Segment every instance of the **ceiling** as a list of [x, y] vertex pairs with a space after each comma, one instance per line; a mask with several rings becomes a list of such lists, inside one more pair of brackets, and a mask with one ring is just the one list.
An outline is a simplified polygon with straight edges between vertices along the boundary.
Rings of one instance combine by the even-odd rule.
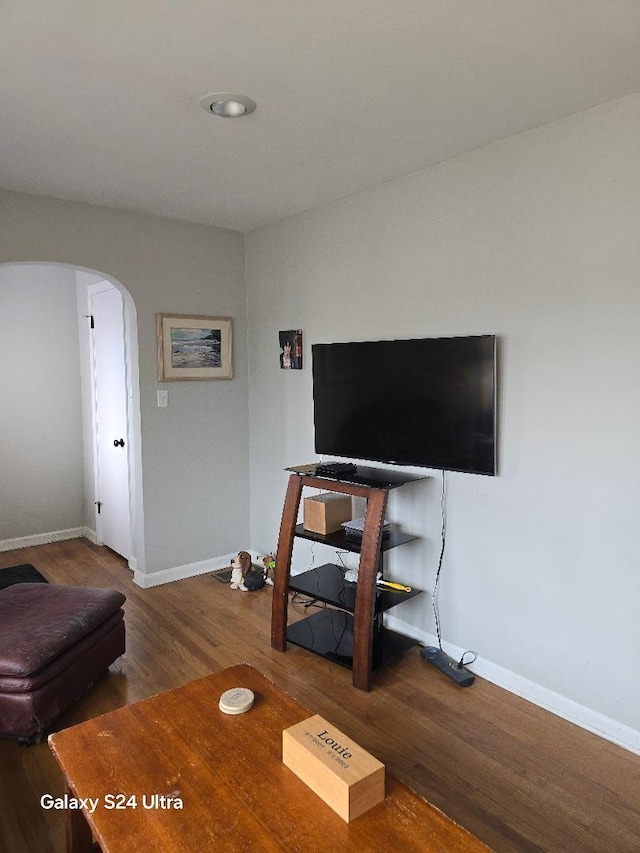
[[[245, 231], [453, 157], [486, 144], [640, 90], [640, 2], [633, 0], [254, 0], [4, 0], [0, 5], [0, 187], [133, 210]], [[210, 116], [198, 105], [204, 96], [218, 91], [242, 93], [257, 101], [257, 111], [239, 120]]]

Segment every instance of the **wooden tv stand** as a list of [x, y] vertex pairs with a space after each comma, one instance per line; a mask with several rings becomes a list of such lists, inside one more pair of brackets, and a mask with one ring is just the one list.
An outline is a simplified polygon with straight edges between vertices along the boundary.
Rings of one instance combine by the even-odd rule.
[[[360, 466], [355, 471], [331, 477], [315, 473], [315, 464], [291, 468], [284, 504], [277, 550], [272, 610], [271, 647], [279, 651], [286, 651], [288, 641], [352, 669], [352, 682], [355, 687], [367, 691], [371, 690], [372, 672], [415, 644], [414, 640], [383, 627], [383, 611], [420, 593], [414, 589], [409, 593], [383, 591], [376, 584], [377, 572], [382, 570], [382, 552], [416, 538], [399, 532], [382, 535], [389, 490], [426, 477]], [[302, 491], [307, 487], [368, 499], [362, 541], [351, 541], [344, 532], [322, 535], [305, 530], [297, 521]], [[358, 581], [356, 585], [345, 583], [337, 566], [329, 565], [291, 577], [291, 561], [295, 536], [305, 538], [340, 549], [360, 553]], [[287, 628], [289, 590], [314, 597], [330, 606]], [[353, 631], [352, 648], [339, 648], [343, 636], [350, 636]], [[327, 645], [322, 640], [329, 632], [334, 639]], [[327, 632], [327, 621], [332, 625]]]

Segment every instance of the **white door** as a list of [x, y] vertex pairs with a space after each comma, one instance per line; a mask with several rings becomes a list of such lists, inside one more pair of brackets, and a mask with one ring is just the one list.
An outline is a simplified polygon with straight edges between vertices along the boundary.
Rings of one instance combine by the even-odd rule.
[[107, 283], [89, 286], [90, 312], [93, 318], [93, 360], [97, 506], [98, 510], [96, 529], [99, 544], [104, 544], [127, 559], [131, 558], [131, 512], [129, 462], [130, 458], [127, 410], [127, 388], [124, 313], [124, 304], [120, 291]]

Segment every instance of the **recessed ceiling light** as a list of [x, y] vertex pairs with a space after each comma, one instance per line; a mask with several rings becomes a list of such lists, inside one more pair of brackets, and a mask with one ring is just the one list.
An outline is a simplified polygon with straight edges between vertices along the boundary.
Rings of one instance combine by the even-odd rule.
[[247, 115], [253, 112], [256, 108], [256, 103], [248, 97], [236, 94], [226, 93], [214, 93], [203, 98], [200, 102], [200, 104], [204, 110], [218, 116], [225, 118], [235, 118]]

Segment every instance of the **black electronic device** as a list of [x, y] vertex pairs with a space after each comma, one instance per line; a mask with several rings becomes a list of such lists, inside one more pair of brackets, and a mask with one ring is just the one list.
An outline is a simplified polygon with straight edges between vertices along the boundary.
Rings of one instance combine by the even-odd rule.
[[313, 344], [312, 352], [315, 447], [317, 453], [353, 459], [491, 475], [496, 472], [496, 338], [493, 334], [476, 336]]
[[339, 477], [340, 475], [354, 473], [358, 472], [355, 463], [339, 462], [328, 462], [316, 466], [315, 471], [315, 475], [322, 476]]
[[459, 662], [456, 661], [439, 648], [431, 646], [427, 646], [422, 649], [420, 653], [422, 658], [428, 663], [433, 665], [460, 687], [467, 687], [473, 684], [475, 676]]

